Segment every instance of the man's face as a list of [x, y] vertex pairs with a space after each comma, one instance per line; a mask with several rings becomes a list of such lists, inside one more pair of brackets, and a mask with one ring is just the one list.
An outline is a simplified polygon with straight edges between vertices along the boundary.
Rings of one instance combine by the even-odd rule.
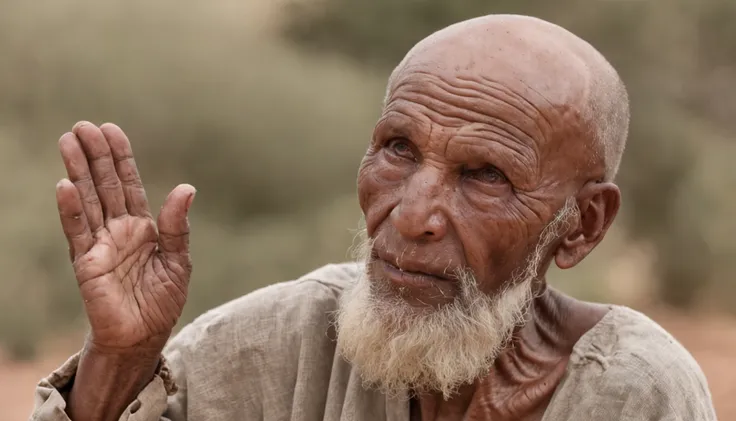
[[456, 274], [462, 271], [472, 271], [481, 292], [492, 296], [518, 271], [537, 244], [541, 231], [574, 191], [561, 181], [568, 170], [555, 153], [547, 120], [555, 117], [544, 103], [535, 103], [508, 88], [478, 83], [459, 73], [428, 72], [425, 66], [413, 66], [398, 74], [359, 171], [358, 186], [360, 203], [366, 219], [367, 234], [374, 242], [369, 269], [373, 280], [416, 307], [436, 307], [452, 302], [459, 292]]
[[359, 197], [366, 221], [366, 276], [344, 294], [338, 316], [338, 345], [344, 357], [360, 369], [364, 379], [392, 393], [408, 388], [440, 391], [448, 396], [458, 385], [472, 381], [489, 367], [515, 327], [523, 323], [537, 277], [546, 270], [554, 244], [577, 208], [573, 195], [576, 187], [573, 181], [560, 182], [571, 168], [562, 163], [552, 140], [547, 104], [537, 104], [505, 87], [477, 83], [462, 74], [442, 74], [416, 65], [398, 73], [359, 173]]

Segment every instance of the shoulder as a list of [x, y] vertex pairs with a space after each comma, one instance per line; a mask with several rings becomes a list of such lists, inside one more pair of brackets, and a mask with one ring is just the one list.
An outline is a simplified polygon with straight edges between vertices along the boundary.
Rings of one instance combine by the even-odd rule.
[[363, 266], [357, 263], [327, 264], [295, 280], [276, 283], [254, 291], [208, 311], [183, 328], [170, 343], [168, 348], [197, 347], [218, 342], [226, 348], [239, 348], [245, 346], [255, 346], [269, 342], [284, 340], [310, 329], [326, 329], [330, 322], [330, 314], [336, 310], [343, 290], [359, 276]]
[[598, 407], [589, 415], [594, 415], [598, 411], [611, 411], [607, 416], [623, 417], [627, 419], [668, 420], [716, 420], [706, 379], [699, 365], [688, 351], [671, 335], [655, 322], [643, 314], [625, 307], [614, 306], [598, 325], [585, 334], [575, 346], [568, 369], [569, 389], [598, 398]]
[[613, 306], [604, 319], [583, 337], [574, 349], [574, 360], [584, 364], [592, 362], [599, 364], [603, 368], [613, 368], [634, 371], [640, 376], [663, 386], [679, 384], [686, 380], [685, 384], [702, 387], [707, 392], [707, 383], [701, 368], [692, 356], [670, 333], [644, 314], [623, 306]]

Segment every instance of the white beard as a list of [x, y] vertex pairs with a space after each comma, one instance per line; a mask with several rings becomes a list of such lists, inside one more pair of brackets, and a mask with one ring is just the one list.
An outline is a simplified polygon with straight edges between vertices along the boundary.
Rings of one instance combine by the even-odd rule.
[[[435, 310], [419, 311], [397, 296], [388, 296], [375, 288], [384, 281], [372, 282], [367, 273], [342, 294], [336, 320], [338, 350], [359, 372], [366, 387], [377, 387], [383, 393], [393, 396], [412, 391], [416, 393], [439, 392], [447, 399], [463, 384], [468, 384], [487, 374], [496, 358], [507, 344], [513, 332], [525, 322], [527, 312], [533, 297], [533, 284], [546, 249], [559, 236], [571, 214], [577, 211], [574, 201], [568, 201], [542, 233], [537, 246], [517, 276], [505, 283], [506, 288], [493, 296], [488, 296], [479, 290], [471, 271], [465, 270], [457, 274], [460, 285], [460, 293], [454, 301]], [[365, 240], [363, 252], [370, 250], [371, 241]], [[371, 253], [365, 253], [363, 259], [367, 262]]]

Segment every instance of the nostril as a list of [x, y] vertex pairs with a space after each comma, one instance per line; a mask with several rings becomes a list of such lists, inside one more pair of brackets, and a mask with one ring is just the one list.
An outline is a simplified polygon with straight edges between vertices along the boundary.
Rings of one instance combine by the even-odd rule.
[[430, 231], [425, 231], [424, 234], [424, 236], [434, 236], [434, 232]]

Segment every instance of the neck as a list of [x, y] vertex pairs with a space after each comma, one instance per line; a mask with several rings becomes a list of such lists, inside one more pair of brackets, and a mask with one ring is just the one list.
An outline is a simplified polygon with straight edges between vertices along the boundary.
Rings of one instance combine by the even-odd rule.
[[441, 393], [428, 393], [419, 395], [413, 402], [413, 409], [421, 413], [421, 420], [450, 419], [463, 419], [468, 415], [477, 413], [469, 419], [521, 419], [534, 418], [536, 414], [543, 414], [566, 369], [568, 359], [576, 342], [604, 316], [608, 308], [601, 305], [582, 302], [542, 285], [531, 304], [526, 323], [515, 331], [508, 344], [493, 364], [488, 375], [460, 388], [449, 400], [444, 400]]

